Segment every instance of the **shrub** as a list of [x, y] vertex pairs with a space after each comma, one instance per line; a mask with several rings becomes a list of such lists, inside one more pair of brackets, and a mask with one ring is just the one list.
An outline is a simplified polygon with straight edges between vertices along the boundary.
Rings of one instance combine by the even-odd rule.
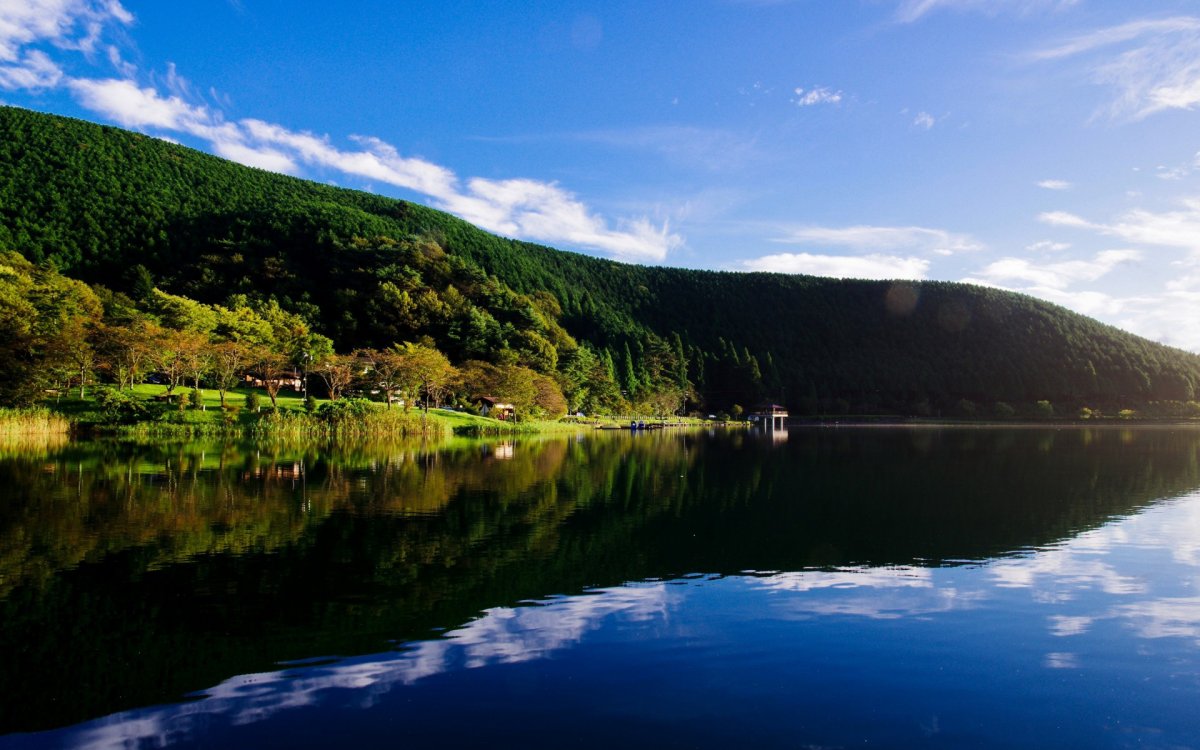
[[255, 392], [246, 393], [245, 400], [245, 407], [248, 411], [259, 412], [261, 409], [261, 400], [259, 395]]

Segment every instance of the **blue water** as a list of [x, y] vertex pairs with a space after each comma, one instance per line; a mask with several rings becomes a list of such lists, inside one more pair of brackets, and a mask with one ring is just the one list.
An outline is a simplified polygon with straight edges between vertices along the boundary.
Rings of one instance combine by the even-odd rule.
[[[538, 577], [563, 560], [616, 556], [590, 572], [661, 568], [707, 560], [722, 570], [686, 570], [496, 603], [455, 624], [430, 626], [356, 655], [316, 652], [260, 670], [230, 676], [173, 698], [68, 725], [0, 735], [0, 747], [567, 747], [646, 747], [1183, 748], [1200, 746], [1200, 499], [1196, 468], [1200, 435], [1053, 435], [986, 436], [950, 432], [904, 456], [913, 436], [863, 432], [793, 436], [789, 444], [661, 438], [651, 447], [527, 449], [541, 468], [508, 497], [522, 522], [501, 524], [499, 501], [475, 484], [443, 505], [443, 515], [467, 512], [456, 504], [482, 504], [497, 525], [461, 557], [426, 559], [423, 564], [465, 566], [514, 592], [531, 576], [535, 586], [570, 585], [570, 571]], [[418, 565], [402, 584], [372, 587], [335, 606], [322, 599], [324, 616], [363, 617], [363, 610], [405, 609], [405, 597], [435, 609], [466, 593]], [[942, 484], [970, 514], [925, 540], [899, 546], [887, 533], [895, 502], [945, 504], [945, 498], [920, 498]], [[809, 496], [805, 490], [855, 466], [857, 478], [911, 464], [921, 454], [932, 474], [916, 496], [907, 491], [863, 500], [864, 485], [846, 474], [843, 495]], [[735, 557], [789, 561], [789, 539], [806, 555], [854, 548], [844, 514], [858, 518], [863, 546], [840, 563], [771, 570], [723, 567]], [[571, 466], [582, 465], [590, 482], [601, 464], [620, 478], [585, 506], [561, 511]], [[704, 508], [650, 500], [655, 513], [634, 513], [627, 487], [635, 478], [672, 498], [682, 477]], [[359, 508], [334, 510], [322, 525], [345, 523], [352, 537], [387, 517]], [[625, 475], [619, 467], [645, 449], [679, 476]], [[262, 550], [200, 554], [161, 564], [164, 569], [215, 565], [214, 557], [288, 554]], [[1028, 524], [997, 530], [994, 513], [1005, 508], [1005, 492], [1026, 494], [1011, 501], [1011, 512], [1032, 516]], [[953, 551], [988, 549], [1016, 532], [1031, 541], [984, 555], [952, 557]], [[938, 555], [873, 563], [857, 559], [909, 549]], [[306, 612], [300, 616], [334, 642], [339, 625]], [[435, 521], [424, 513], [398, 527], [428, 536]], [[702, 490], [707, 461], [726, 462], [708, 469], [731, 480]], [[1056, 493], [1029, 498], [1039, 470]], [[722, 550], [722, 527], [727, 535], [759, 534]], [[1010, 476], [1014, 463], [1036, 474], [1028, 481]], [[785, 513], [779, 503], [807, 504], [805, 514]], [[909, 507], [904, 517], [922, 519], [929, 508]], [[72, 691], [68, 666], [61, 687], [65, 701]], [[688, 547], [688, 535], [702, 540], [707, 553]], [[269, 635], [251, 635], [248, 642], [267, 647]], [[736, 495], [753, 474], [756, 491]], [[972, 540], [938, 537], [973, 530]], [[897, 534], [925, 527], [891, 524]], [[825, 522], [835, 531], [800, 527]], [[469, 601], [486, 601], [476, 586]]]

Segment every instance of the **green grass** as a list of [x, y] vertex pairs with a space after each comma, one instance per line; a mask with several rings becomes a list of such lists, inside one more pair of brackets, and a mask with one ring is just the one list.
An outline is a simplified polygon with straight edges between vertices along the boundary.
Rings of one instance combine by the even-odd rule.
[[[160, 415], [130, 424], [116, 424], [102, 413], [96, 389], [90, 389], [85, 399], [61, 398], [47, 403], [44, 412], [68, 425], [72, 422], [103, 432], [114, 432], [124, 437], [145, 439], [221, 437], [236, 436], [260, 440], [363, 439], [405, 437], [443, 438], [453, 435], [471, 437], [586, 432], [602, 425], [627, 427], [630, 419], [617, 417], [553, 420], [501, 421], [457, 410], [432, 408], [427, 412], [414, 408], [406, 412], [399, 407], [388, 408], [375, 401], [365, 413], [344, 414], [333, 420], [309, 414], [302, 394], [284, 390], [277, 395], [275, 411], [271, 410], [269, 397], [263, 389], [239, 388], [227, 392], [225, 409], [221, 408], [219, 393], [213, 389], [201, 389], [203, 410], [190, 405], [191, 388], [177, 387], [172, 396], [184, 399], [185, 408], [180, 409], [177, 402], [162, 405], [159, 400], [168, 392], [165, 385], [138, 384], [129, 393], [141, 402], [149, 404], [159, 403]], [[260, 412], [246, 409], [246, 396], [253, 393], [259, 398]], [[709, 424], [703, 420], [689, 418], [671, 418], [671, 422]], [[329, 401], [317, 398], [318, 410]]]
[[[190, 402], [191, 388], [177, 387], [172, 396], [184, 399], [185, 408], [179, 409], [178, 402], [160, 405], [162, 412], [158, 417], [129, 424], [114, 425], [102, 412], [95, 388], [89, 391], [86, 398], [61, 398], [47, 403], [44, 412], [67, 425], [74, 422], [105, 432], [112, 431], [126, 437], [143, 438], [170, 437], [188, 438], [237, 435], [260, 439], [269, 437], [288, 438], [359, 438], [388, 435], [438, 437], [454, 434], [473, 435], [493, 435], [537, 431], [548, 427], [535, 427], [530, 423], [514, 424], [456, 411], [438, 409], [405, 411], [398, 407], [387, 409], [383, 403], [373, 403], [365, 414], [348, 415], [334, 420], [323, 419], [307, 412], [303, 394], [284, 390], [277, 395], [275, 411], [264, 389], [238, 388], [226, 392], [226, 407], [222, 409], [218, 390], [201, 388], [203, 409], [194, 408]], [[127, 392], [143, 403], [157, 403], [167, 392], [166, 385], [140, 384]], [[253, 393], [259, 398], [260, 410], [256, 412], [246, 409], [246, 396]], [[318, 409], [330, 401], [316, 398]]]

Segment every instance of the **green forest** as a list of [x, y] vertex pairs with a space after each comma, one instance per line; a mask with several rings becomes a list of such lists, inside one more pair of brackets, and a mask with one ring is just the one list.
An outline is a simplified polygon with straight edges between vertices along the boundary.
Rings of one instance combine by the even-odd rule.
[[[1179, 417], [1199, 409], [1200, 359], [1026, 296], [955, 283], [850, 281], [761, 273], [712, 272], [625, 264], [497, 237], [444, 213], [411, 203], [252, 169], [138, 133], [10, 107], [0, 109], [0, 404], [25, 404], [47, 390], [80, 387], [99, 379], [119, 386], [150, 374], [217, 388], [220, 378], [211, 365], [222, 349], [245, 348], [241, 372], [266, 384], [274, 371], [299, 372], [324, 396], [357, 386], [344, 378], [371, 373], [366, 388], [386, 400], [466, 400], [482, 394], [520, 402], [528, 414], [739, 412], [771, 400], [801, 415], [872, 414], [979, 417], [1143, 411]], [[210, 368], [186, 381], [187, 366], [152, 357], [120, 362], [121, 336], [155, 342], [147, 351], [203, 349]], [[442, 370], [434, 379], [412, 375], [413, 360], [423, 357]], [[402, 378], [384, 372], [397, 362], [410, 366]]]

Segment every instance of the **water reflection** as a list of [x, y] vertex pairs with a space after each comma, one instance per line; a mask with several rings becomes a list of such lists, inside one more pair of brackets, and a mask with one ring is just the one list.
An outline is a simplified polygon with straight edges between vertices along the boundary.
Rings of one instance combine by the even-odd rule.
[[[411, 644], [396, 652], [342, 660], [333, 663], [238, 676], [202, 692], [202, 700], [119, 715], [71, 730], [63, 743], [72, 747], [93, 749], [162, 746], [194, 738], [196, 725], [209, 731], [214, 723], [233, 727], [271, 720], [281, 712], [311, 707], [330, 701], [333, 691], [350, 692], [357, 708], [372, 708], [389, 691], [449, 672], [549, 658], [553, 653], [578, 644], [588, 632], [600, 628], [605, 621], [616, 619], [639, 624], [665, 620], [670, 601], [682, 595], [661, 582], [588, 592], [582, 595], [537, 602], [518, 608], [492, 608], [470, 623], [446, 633], [443, 638]], [[345, 700], [341, 693], [331, 700]]]
[[[911, 628], [909, 648], [929, 622], [954, 634], [1002, 622], [1023, 640], [1013, 647], [1040, 671], [1088, 672], [1097, 649], [1124, 634], [1152, 644], [1200, 637], [1200, 605], [1192, 587], [1200, 554], [1200, 505], [1188, 494], [1200, 486], [1200, 433], [1181, 431], [792, 430], [785, 443], [745, 433], [620, 435], [588, 439], [359, 448], [345, 453], [310, 447], [74, 445], [0, 460], [0, 647], [0, 685], [22, 685], [0, 700], [0, 731], [46, 729], [204, 690], [203, 701], [118, 715], [71, 731], [71, 745], [186, 736], [189, 722], [269, 722], [286, 708], [340, 701], [370, 702], [396, 690], [488, 667], [570, 662], [597, 643], [658, 643], [658, 661], [689, 649], [738, 680], [741, 662], [761, 666], [766, 647], [787, 655], [797, 634], [842, 644], [829, 628], [847, 628], [873, 644], [891, 640], [877, 628]], [[331, 663], [280, 669], [279, 664], [324, 655]], [[759, 644], [727, 644], [733, 632]], [[1163, 645], [1176, 660], [1195, 657]]]
[[[815, 638], [822, 660], [837, 659], [840, 668], [858, 674], [855, 690], [873, 690], [895, 663], [919, 672], [904, 688], [915, 695], [961, 689], [958, 671], [984, 670], [993, 678], [995, 654], [1004, 654], [1003, 670], [1029, 671], [1012, 696], [1001, 687], [987, 688], [1014, 706], [1040, 700], [1067, 700], [1077, 684], [1042, 683], [1037, 670], [1086, 672], [1087, 679], [1140, 684], [1142, 692], [1155, 693], [1154, 681], [1190, 675], [1167, 686], [1185, 714], [1160, 717], [1165, 723], [1128, 736], [1166, 747], [1198, 728], [1185, 698], [1200, 696], [1200, 683], [1192, 670], [1200, 665], [1200, 598], [1174, 596], [1195, 578], [1195, 560], [1170, 556], [1176, 542], [1191, 544], [1194, 530], [1185, 523], [1200, 513], [1200, 494], [1110, 524], [1046, 551], [1057, 562], [1047, 565], [1038, 554], [942, 568], [904, 566], [706, 576], [638, 583], [488, 609], [470, 622], [430, 639], [402, 644], [395, 651], [237, 676], [206, 690], [193, 702], [123, 713], [63, 731], [54, 740], [65, 747], [96, 748], [164, 746], [262, 723], [279, 732], [296, 713], [382, 712], [393, 717], [428, 680], [454, 686], [468, 706], [486, 689], [467, 678], [472, 670], [512, 667], [550, 660], [603, 682], [607, 679], [593, 661], [598, 652], [619, 671], [645, 662], [675, 664], [682, 653], [732, 685], [795, 679], [788, 663], [810, 664], [809, 638]], [[1085, 712], [1072, 717], [1054, 716], [1055, 726], [1034, 727], [1036, 741], [1011, 746], [1059, 746], [1059, 732], [1092, 738], [1089, 747], [1106, 732], [1102, 718]], [[1112, 644], [1126, 637], [1174, 641], [1115, 662]], [[489, 691], [487, 700], [511, 709], [511, 700], [556, 702], [555, 694], [537, 689], [527, 687], [520, 695]], [[963, 721], [953, 709], [944, 709], [919, 723], [925, 740]], [[626, 689], [646, 704], [644, 711], [671, 710], [671, 698], [630, 684]], [[592, 700], [609, 700], [583, 685], [573, 686]], [[1082, 557], [1092, 563], [1082, 567], [1066, 561]], [[406, 721], [420, 723], [426, 718], [406, 714]], [[997, 617], [1003, 617], [1004, 630], [993, 629]], [[1119, 627], [1099, 632], [1106, 621]]]

